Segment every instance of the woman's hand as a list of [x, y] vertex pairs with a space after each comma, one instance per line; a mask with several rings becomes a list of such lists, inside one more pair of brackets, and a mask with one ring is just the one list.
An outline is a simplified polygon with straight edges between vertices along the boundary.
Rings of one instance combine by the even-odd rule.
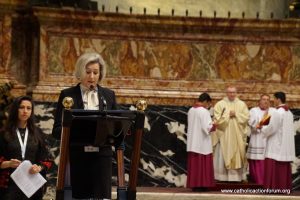
[[32, 165], [29, 171], [30, 174], [34, 174], [39, 173], [42, 169], [42, 167], [35, 164], [33, 165]]
[[16, 168], [20, 165], [21, 161], [17, 159], [12, 159], [8, 161], [3, 161], [1, 164], [0, 168], [2, 169], [11, 168]]
[[10, 168], [17, 168], [21, 163], [21, 161], [17, 159], [12, 159], [8, 162], [10, 162]]

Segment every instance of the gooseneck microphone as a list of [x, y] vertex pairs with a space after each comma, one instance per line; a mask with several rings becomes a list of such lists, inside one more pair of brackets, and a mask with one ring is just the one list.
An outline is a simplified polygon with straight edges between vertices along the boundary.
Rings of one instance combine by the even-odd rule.
[[90, 85], [89, 89], [92, 91], [93, 90], [95, 90], [95, 86], [94, 85]]
[[102, 96], [101, 95], [101, 100], [103, 104], [103, 110], [106, 111], [107, 109], [107, 103], [104, 97]]

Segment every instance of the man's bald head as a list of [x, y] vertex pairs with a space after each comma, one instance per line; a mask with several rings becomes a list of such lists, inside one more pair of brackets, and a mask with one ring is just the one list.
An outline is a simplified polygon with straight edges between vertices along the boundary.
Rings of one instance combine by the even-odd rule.
[[227, 87], [226, 92], [227, 96], [230, 101], [234, 101], [237, 95], [237, 91], [236, 87], [232, 86], [228, 86], [230, 87]]

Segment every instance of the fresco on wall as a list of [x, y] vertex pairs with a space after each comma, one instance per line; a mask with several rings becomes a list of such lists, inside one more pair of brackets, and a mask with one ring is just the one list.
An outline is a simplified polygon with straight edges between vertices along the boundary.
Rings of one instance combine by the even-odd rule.
[[94, 39], [61, 37], [51, 36], [49, 39], [49, 51], [48, 58], [49, 72], [52, 74], [72, 74], [74, 70], [74, 66], [77, 59], [83, 52], [99, 52], [107, 63], [108, 67], [108, 76], [115, 77], [149, 78], [182, 80], [193, 81], [210, 79], [233, 80], [246, 80], [286, 82], [299, 80], [300, 74], [300, 46], [291, 46], [276, 44], [229, 44], [185, 42], [164, 42], [133, 40], [126, 40]]

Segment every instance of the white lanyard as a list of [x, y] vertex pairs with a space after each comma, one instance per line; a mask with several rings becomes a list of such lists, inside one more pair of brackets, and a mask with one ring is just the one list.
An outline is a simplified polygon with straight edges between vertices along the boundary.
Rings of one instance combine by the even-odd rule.
[[16, 130], [19, 141], [21, 148], [22, 159], [23, 159], [24, 161], [26, 148], [27, 144], [28, 134], [28, 130], [26, 127], [24, 142], [22, 141], [20, 133], [18, 129]]

